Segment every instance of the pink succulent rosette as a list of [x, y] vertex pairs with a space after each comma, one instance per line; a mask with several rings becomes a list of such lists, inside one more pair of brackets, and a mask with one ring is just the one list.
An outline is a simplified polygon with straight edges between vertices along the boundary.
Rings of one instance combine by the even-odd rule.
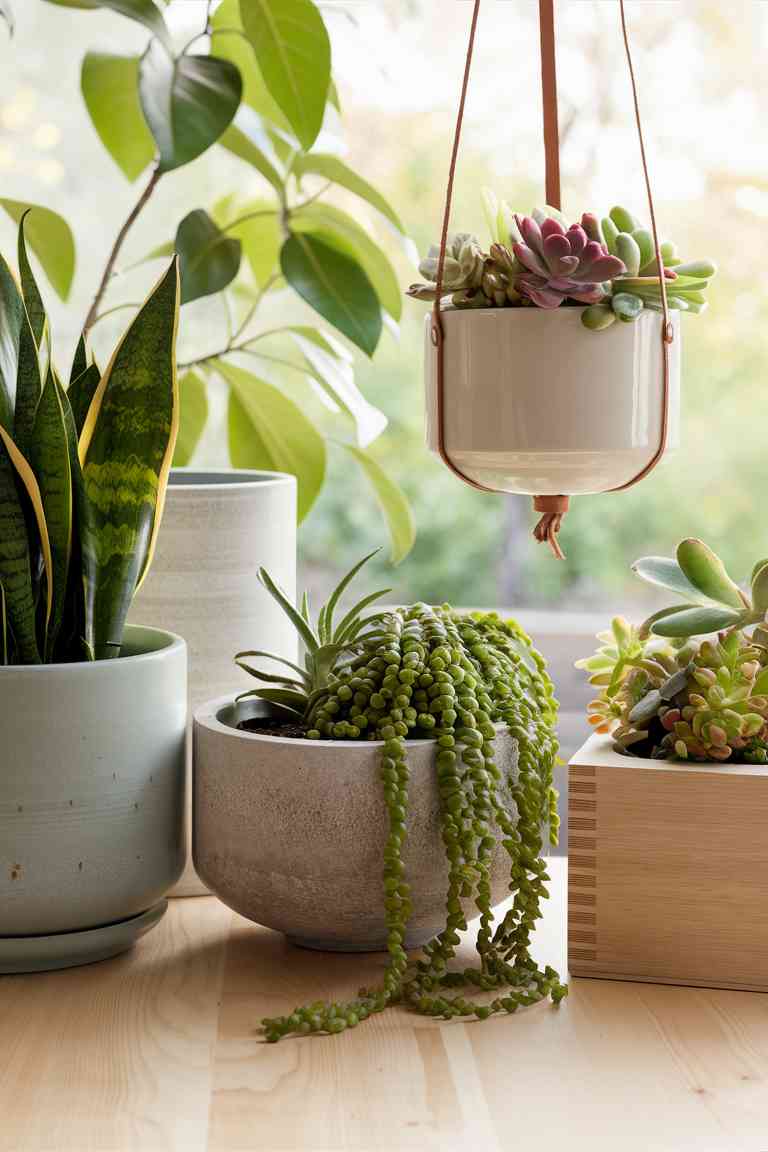
[[540, 308], [551, 309], [559, 307], [566, 298], [585, 304], [599, 303], [606, 295], [603, 283], [625, 273], [627, 268], [619, 258], [610, 254], [604, 244], [589, 238], [581, 224], [573, 224], [567, 230], [554, 218], [548, 217], [539, 225], [534, 219], [515, 214], [515, 219], [524, 241], [513, 245], [514, 254], [525, 270], [516, 277], [515, 286], [519, 292]]

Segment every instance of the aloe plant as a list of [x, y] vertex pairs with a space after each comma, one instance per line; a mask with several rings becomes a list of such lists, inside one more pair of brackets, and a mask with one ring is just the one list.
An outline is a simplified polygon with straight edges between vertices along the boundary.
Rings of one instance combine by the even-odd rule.
[[178, 391], [174, 358], [179, 302], [179, 271], [175, 258], [129, 326], [102, 374], [92, 360], [84, 338], [79, 345], [68, 389], [64, 388], [52, 356], [49, 323], [26, 251], [26, 215], [21, 218], [18, 237], [19, 283], [0, 255], [0, 632], [2, 664], [107, 659], [120, 655], [125, 620], [133, 595], [149, 569], [162, 514], [164, 498], [178, 427]]
[[[492, 243], [487, 254], [476, 236], [466, 233], [448, 236], [441, 293], [457, 308], [482, 308], [532, 305], [544, 309], [582, 305], [582, 324], [593, 332], [603, 330], [617, 321], [632, 322], [645, 309], [662, 310], [659, 271], [651, 234], [627, 209], [616, 205], [601, 222], [593, 213], [583, 213], [579, 222], [569, 225], [560, 211], [549, 206], [534, 209], [530, 217], [514, 213], [508, 204], [486, 189], [483, 200]], [[698, 313], [706, 309], [705, 291], [717, 268], [709, 259], [683, 264], [673, 243], [660, 244], [668, 308]], [[433, 245], [418, 269], [428, 283], [411, 285], [407, 294], [417, 299], [435, 301], [439, 248]]]
[[699, 539], [686, 539], [678, 546], [676, 558], [648, 557], [638, 560], [632, 568], [642, 579], [677, 595], [683, 602], [659, 610], [636, 629], [620, 618], [613, 621], [611, 632], [601, 634], [602, 647], [592, 656], [576, 663], [587, 672], [600, 693], [588, 706], [589, 720], [599, 733], [611, 734], [616, 749], [631, 754], [663, 759], [768, 763], [768, 560], [760, 560], [753, 569], [748, 593], [731, 578], [719, 557]]

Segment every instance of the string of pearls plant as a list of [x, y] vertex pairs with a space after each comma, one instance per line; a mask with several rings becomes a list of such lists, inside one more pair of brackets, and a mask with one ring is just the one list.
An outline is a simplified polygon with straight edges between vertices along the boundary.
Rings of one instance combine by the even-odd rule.
[[[403, 1003], [419, 1013], [446, 1019], [508, 1013], [548, 997], [557, 1005], [568, 991], [552, 968], [540, 969], [529, 953], [530, 933], [540, 915], [540, 901], [547, 896], [543, 838], [547, 826], [552, 844], [557, 842], [558, 820], [552, 776], [558, 747], [554, 729], [557, 706], [542, 657], [516, 622], [491, 613], [460, 614], [447, 606], [416, 605], [377, 614], [366, 621], [353, 609], [335, 632], [332, 619], [339, 588], [319, 613], [317, 633], [311, 628], [306, 597], [300, 614], [262, 570], [261, 579], [299, 627], [307, 648], [305, 670], [291, 666], [301, 679], [285, 678], [282, 688], [257, 689], [252, 693], [289, 706], [302, 714], [309, 737], [320, 739], [368, 739], [382, 741], [381, 778], [389, 823], [383, 870], [389, 961], [382, 985], [345, 1003], [314, 1003], [261, 1023], [266, 1040], [275, 1042], [291, 1034], [340, 1033], [394, 1003]], [[410, 961], [403, 945], [412, 901], [403, 859], [409, 802], [407, 739], [435, 739], [443, 842], [449, 867], [445, 928]], [[491, 903], [490, 863], [499, 838], [509, 857], [511, 906], [495, 929]], [[473, 901], [480, 918], [476, 942], [478, 967], [450, 970], [467, 918], [462, 901]], [[505, 725], [518, 744], [517, 772], [505, 782], [494, 760], [495, 725]], [[466, 993], [469, 988], [493, 995], [479, 1002]], [[318, 663], [325, 662], [324, 682], [318, 683]], [[365, 559], [341, 583], [345, 587]]]

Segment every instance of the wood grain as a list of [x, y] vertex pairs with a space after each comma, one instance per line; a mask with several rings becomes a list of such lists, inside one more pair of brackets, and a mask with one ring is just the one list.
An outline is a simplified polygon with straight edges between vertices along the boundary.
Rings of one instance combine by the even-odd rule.
[[[479, 1024], [439, 1023], [394, 1010], [341, 1037], [265, 1045], [257, 1035], [259, 1018], [316, 997], [342, 997], [381, 975], [382, 956], [321, 955], [292, 948], [277, 934], [248, 923], [211, 898], [174, 900], [165, 921], [128, 956], [80, 970], [0, 980], [0, 1152], [444, 1152], [517, 1152], [524, 1147], [586, 1152], [765, 1152], [768, 1147], [768, 998], [759, 994], [579, 979], [559, 1011], [547, 1005]], [[552, 896], [533, 945], [539, 959], [565, 969], [565, 861], [551, 860]]]

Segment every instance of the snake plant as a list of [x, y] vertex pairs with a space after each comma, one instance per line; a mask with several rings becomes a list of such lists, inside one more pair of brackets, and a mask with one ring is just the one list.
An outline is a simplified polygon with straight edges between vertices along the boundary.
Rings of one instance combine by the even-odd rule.
[[172, 262], [121, 339], [103, 373], [92, 360], [84, 339], [80, 341], [67, 389], [63, 384], [52, 357], [49, 321], [27, 254], [24, 216], [18, 234], [19, 281], [0, 255], [0, 664], [29, 664], [119, 657], [126, 617], [134, 594], [149, 569], [157, 537], [178, 426], [178, 395], [175, 361], [179, 292], [177, 261]]

